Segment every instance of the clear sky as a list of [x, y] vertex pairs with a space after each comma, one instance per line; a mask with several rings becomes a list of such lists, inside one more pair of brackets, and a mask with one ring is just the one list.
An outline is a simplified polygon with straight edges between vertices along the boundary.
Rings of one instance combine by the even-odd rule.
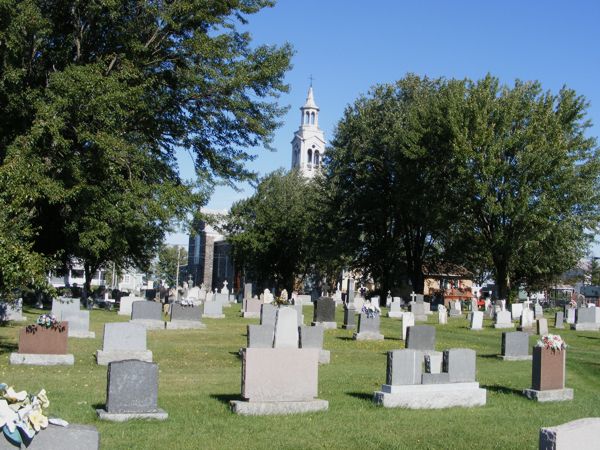
[[[489, 73], [500, 78], [503, 83], [511, 84], [515, 79], [540, 81], [545, 89], [557, 92], [564, 84], [585, 96], [590, 103], [589, 117], [594, 124], [590, 134], [600, 137], [600, 1], [446, 1], [344, 0], [280, 0], [275, 6], [249, 17], [248, 28], [257, 44], [281, 44], [288, 41], [294, 48], [293, 67], [285, 77], [290, 86], [290, 93], [280, 98], [280, 104], [292, 106], [284, 119], [284, 125], [275, 132], [274, 145], [276, 153], [256, 148], [258, 158], [249, 165], [263, 175], [281, 167], [289, 168], [291, 164], [291, 140], [300, 123], [299, 107], [303, 105], [312, 74], [315, 100], [320, 109], [319, 124], [325, 133], [326, 139], [330, 139], [345, 107], [375, 84], [395, 81], [410, 72], [435, 77], [479, 79]], [[240, 193], [226, 188], [218, 188], [206, 208], [227, 210], [233, 202], [252, 194], [252, 188], [242, 184]], [[180, 171], [185, 178], [192, 177], [189, 156], [180, 158]], [[168, 243], [187, 244], [187, 235], [179, 233], [168, 236]]]

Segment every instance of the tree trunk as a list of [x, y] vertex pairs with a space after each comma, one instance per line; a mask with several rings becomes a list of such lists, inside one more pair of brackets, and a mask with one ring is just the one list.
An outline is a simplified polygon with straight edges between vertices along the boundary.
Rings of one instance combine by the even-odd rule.
[[506, 262], [502, 260], [494, 260], [495, 269], [496, 273], [496, 281], [498, 297], [500, 299], [506, 299], [508, 304], [509, 299], [510, 287], [510, 279]]

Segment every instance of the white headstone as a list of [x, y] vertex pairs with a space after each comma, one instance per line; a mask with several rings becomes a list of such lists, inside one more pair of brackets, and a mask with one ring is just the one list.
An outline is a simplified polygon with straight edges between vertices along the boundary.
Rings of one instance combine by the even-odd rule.
[[479, 311], [473, 311], [471, 317], [470, 329], [473, 330], [481, 330], [483, 326], [483, 312]]
[[274, 339], [274, 348], [298, 348], [299, 337], [298, 332], [298, 323], [297, 312], [295, 308], [285, 307], [277, 310], [276, 317]]
[[223, 282], [223, 286], [221, 290], [221, 293], [224, 294], [229, 294], [228, 283], [228, 281], [226, 280], [224, 281]]
[[272, 293], [271, 293], [269, 289], [265, 289], [263, 293], [263, 299], [264, 303], [269, 304], [273, 302], [274, 301], [274, 297]]
[[446, 307], [443, 305], [438, 305], [438, 320], [439, 324], [447, 324], [448, 320], [448, 315]]
[[511, 306], [512, 320], [516, 320], [520, 318], [523, 312], [524, 308], [523, 304], [521, 303], [513, 303], [515, 304], [511, 304]]
[[415, 325], [415, 318], [413, 313], [411, 312], [405, 312], [402, 317], [402, 338], [404, 341], [406, 340], [407, 328]]

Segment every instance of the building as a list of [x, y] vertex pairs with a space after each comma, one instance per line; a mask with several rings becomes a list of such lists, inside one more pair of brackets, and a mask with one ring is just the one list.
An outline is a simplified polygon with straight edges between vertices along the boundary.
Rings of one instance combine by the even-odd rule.
[[319, 109], [314, 100], [312, 84], [309, 88], [307, 98], [305, 104], [300, 108], [301, 112], [301, 123], [291, 142], [292, 146], [292, 169], [298, 169], [302, 175], [308, 178], [313, 178], [320, 169], [325, 151], [325, 147], [326, 143], [323, 132], [318, 125]]
[[225, 237], [204, 221], [198, 221], [194, 228], [194, 232], [189, 238], [188, 250], [187, 279], [188, 283], [195, 286], [199, 286], [203, 284], [208, 289], [213, 290], [217, 288], [220, 290], [226, 280], [230, 288], [236, 287], [233, 260], [231, 253], [231, 245], [227, 242]]

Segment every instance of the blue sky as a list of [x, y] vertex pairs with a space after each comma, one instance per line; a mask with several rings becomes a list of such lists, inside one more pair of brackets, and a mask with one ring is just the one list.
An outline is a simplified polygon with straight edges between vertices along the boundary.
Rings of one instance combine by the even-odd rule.
[[[289, 168], [291, 161], [291, 139], [300, 122], [299, 108], [305, 101], [311, 73], [314, 78], [313, 84], [316, 102], [320, 108], [320, 126], [329, 140], [346, 106], [377, 83], [392, 82], [410, 72], [435, 77], [479, 79], [490, 72], [509, 85], [516, 79], [540, 81], [545, 89], [555, 92], [565, 84], [585, 96], [590, 103], [589, 116], [594, 125], [590, 133], [600, 137], [600, 1], [497, 1], [422, 1], [408, 2], [389, 0], [354, 1], [350, 0], [280, 0], [275, 6], [249, 17], [248, 28], [257, 44], [278, 44], [289, 42], [294, 48], [293, 67], [286, 77], [291, 92], [280, 98], [280, 104], [291, 106], [282, 126], [275, 133], [274, 141], [275, 153], [256, 148], [258, 158], [249, 165], [263, 175], [281, 167]], [[241, 184], [241, 192], [219, 187], [206, 207], [213, 209], [227, 209], [234, 201], [252, 195], [252, 188]], [[180, 169], [183, 177], [192, 177], [189, 157], [182, 155]], [[187, 244], [187, 235], [175, 232], [166, 239], [170, 243]]]

